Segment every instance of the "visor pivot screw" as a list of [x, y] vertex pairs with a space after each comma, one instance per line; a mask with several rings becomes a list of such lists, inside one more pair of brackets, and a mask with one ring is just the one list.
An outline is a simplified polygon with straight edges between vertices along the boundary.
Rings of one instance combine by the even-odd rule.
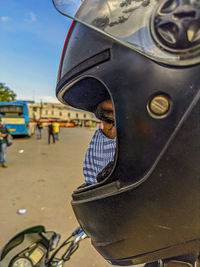
[[170, 102], [168, 97], [164, 95], [156, 95], [158, 96], [154, 96], [152, 100], [150, 101], [149, 105], [149, 109], [153, 114], [157, 116], [161, 116], [165, 115], [168, 111], [170, 106]]

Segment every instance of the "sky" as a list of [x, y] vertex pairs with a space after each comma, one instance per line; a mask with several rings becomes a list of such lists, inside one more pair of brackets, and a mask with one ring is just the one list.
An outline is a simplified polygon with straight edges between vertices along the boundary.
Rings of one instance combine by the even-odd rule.
[[56, 102], [55, 91], [56, 83], [59, 65], [63, 47], [68, 30], [72, 22], [71, 20], [63, 16], [55, 10], [51, 0], [0, 0], [0, 82], [4, 83], [17, 94], [17, 99], [24, 100], [33, 100], [37, 102]]

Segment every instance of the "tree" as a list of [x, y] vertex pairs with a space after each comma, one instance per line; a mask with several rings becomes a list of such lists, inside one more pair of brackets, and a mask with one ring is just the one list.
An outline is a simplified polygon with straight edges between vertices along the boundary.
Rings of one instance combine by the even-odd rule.
[[5, 102], [9, 102], [15, 100], [16, 96], [16, 94], [8, 87], [3, 83], [0, 83], [0, 101]]

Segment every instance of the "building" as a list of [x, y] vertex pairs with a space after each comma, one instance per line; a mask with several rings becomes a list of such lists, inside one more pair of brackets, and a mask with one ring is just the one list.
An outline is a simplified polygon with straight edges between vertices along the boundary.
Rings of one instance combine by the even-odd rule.
[[29, 117], [34, 120], [43, 119], [54, 119], [62, 121], [67, 121], [71, 122], [72, 121], [79, 125], [84, 126], [90, 126], [96, 122], [96, 118], [93, 113], [85, 111], [84, 111], [70, 107], [70, 106], [59, 103], [44, 103], [40, 102], [42, 103], [28, 103], [29, 111]]

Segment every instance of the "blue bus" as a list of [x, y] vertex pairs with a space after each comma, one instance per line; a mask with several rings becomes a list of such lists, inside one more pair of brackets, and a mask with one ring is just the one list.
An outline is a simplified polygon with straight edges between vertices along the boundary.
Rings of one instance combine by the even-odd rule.
[[2, 124], [6, 126], [9, 131], [11, 135], [20, 135], [31, 136], [34, 132], [35, 127], [33, 121], [32, 123], [29, 119], [28, 107], [26, 103], [27, 102], [19, 101], [13, 101], [11, 102], [0, 102], [0, 116], [2, 120]]

